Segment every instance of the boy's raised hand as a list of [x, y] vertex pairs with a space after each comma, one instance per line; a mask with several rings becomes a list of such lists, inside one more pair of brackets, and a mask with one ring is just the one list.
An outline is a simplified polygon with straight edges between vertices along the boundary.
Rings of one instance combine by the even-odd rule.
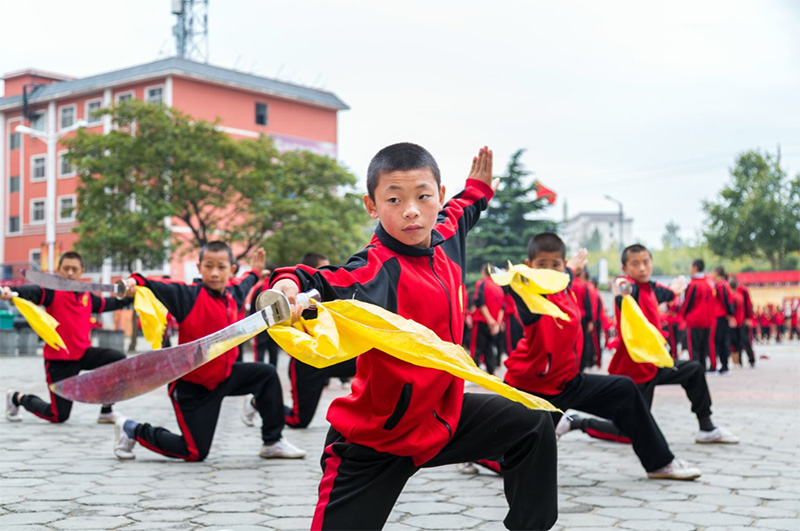
[[251, 269], [255, 272], [259, 274], [264, 270], [266, 263], [266, 254], [264, 248], [258, 248], [253, 254], [250, 261]]
[[587, 264], [587, 260], [588, 252], [586, 248], [581, 248], [575, 255], [569, 259], [567, 263], [567, 267], [572, 270], [575, 275], [580, 274], [585, 268]]
[[485, 146], [479, 150], [478, 156], [474, 157], [468, 179], [477, 179], [489, 185], [495, 192], [499, 184], [499, 179], [493, 179], [493, 152]]

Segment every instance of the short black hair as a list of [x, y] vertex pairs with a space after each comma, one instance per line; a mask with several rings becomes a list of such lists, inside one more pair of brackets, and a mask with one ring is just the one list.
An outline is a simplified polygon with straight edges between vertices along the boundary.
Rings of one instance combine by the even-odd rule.
[[738, 286], [738, 281], [736, 276], [735, 275], [731, 275], [729, 279], [729, 284], [731, 288], [731, 289], [735, 290]]
[[726, 271], [725, 271], [724, 267], [720, 265], [721, 266], [717, 266], [714, 268], [714, 272], [719, 276], [725, 279], [727, 279]]
[[551, 232], [545, 232], [536, 235], [531, 238], [528, 244], [527, 250], [529, 259], [533, 260], [538, 253], [543, 252], [559, 252], [564, 260], [566, 257], [566, 246], [559, 236]]
[[329, 260], [327, 256], [321, 253], [315, 252], [307, 252], [301, 259], [300, 264], [315, 268], [318, 268], [323, 261], [327, 261]]
[[80, 263], [82, 268], [84, 267], [84, 263], [82, 257], [78, 252], [74, 251], [67, 251], [60, 256], [57, 267], [60, 267], [64, 259], [77, 259]]
[[705, 263], [703, 259], [696, 259], [692, 262], [692, 266], [696, 268], [698, 272], [703, 272], [705, 268]]
[[412, 143], [404, 142], [388, 146], [380, 150], [372, 159], [369, 165], [367, 175], [367, 189], [369, 197], [374, 201], [374, 192], [383, 173], [389, 173], [395, 171], [407, 171], [426, 168], [430, 169], [437, 183], [437, 187], [441, 187], [441, 180], [440, 171], [436, 162], [432, 155], [422, 147]]
[[629, 246], [624, 249], [621, 255], [621, 262], [623, 266], [626, 265], [630, 255], [631, 254], [643, 252], [647, 252], [652, 259], [652, 255], [648, 249], [644, 246], [640, 244], [634, 244]]
[[235, 263], [232, 251], [230, 247], [227, 243], [220, 241], [212, 241], [203, 245], [201, 248], [198, 261], [202, 261], [205, 252], [227, 252], [231, 266]]

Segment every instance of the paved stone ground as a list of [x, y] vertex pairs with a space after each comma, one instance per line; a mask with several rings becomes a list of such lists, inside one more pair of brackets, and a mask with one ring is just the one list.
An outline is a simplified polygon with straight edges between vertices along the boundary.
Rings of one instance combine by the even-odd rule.
[[[193, 464], [170, 460], [136, 446], [137, 460], [120, 463], [112, 454], [113, 427], [94, 423], [99, 408], [77, 403], [67, 424], [53, 426], [23, 411], [22, 423], [12, 424], [0, 418], [0, 526], [1, 530], [134, 529], [208, 529], [212, 530], [309, 529], [320, 472], [318, 460], [327, 426], [321, 413], [308, 430], [288, 431], [290, 440], [309, 451], [309, 458], [299, 461], [261, 460], [257, 455], [260, 442], [257, 429], [247, 428], [239, 421], [240, 398], [230, 398], [224, 405], [210, 457], [203, 463]], [[693, 444], [696, 423], [681, 387], [661, 387], [655, 394], [654, 413], [675, 454], [700, 466], [705, 475], [694, 483], [648, 480], [629, 446], [591, 439], [577, 431], [563, 436], [559, 448], [559, 518], [556, 529], [619, 528], [638, 530], [734, 530], [746, 528], [800, 530], [800, 345], [796, 343], [757, 348], [771, 359], [758, 361], [757, 369], [734, 369], [729, 377], [710, 376], [715, 421], [742, 436], [739, 446], [712, 446]], [[409, 481], [387, 524], [387, 530], [450, 529], [501, 530], [506, 505], [502, 492], [502, 479], [493, 475], [463, 476], [452, 466], [422, 471]], [[44, 394], [45, 388], [41, 357], [0, 358], [0, 387]], [[120, 404], [117, 409], [129, 417], [177, 428], [169, 402], [162, 390]], [[329, 388], [324, 395], [325, 404], [345, 391]]]

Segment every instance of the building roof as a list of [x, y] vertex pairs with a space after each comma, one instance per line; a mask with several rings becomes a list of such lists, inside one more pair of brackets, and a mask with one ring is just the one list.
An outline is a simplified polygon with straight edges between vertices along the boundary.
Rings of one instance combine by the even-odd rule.
[[[74, 80], [59, 82], [39, 87], [29, 95], [29, 103], [38, 103], [91, 92], [132, 82], [138, 82], [153, 78], [175, 75], [272, 95], [278, 97], [338, 110], [350, 109], [347, 105], [333, 93], [305, 87], [250, 74], [176, 57], [171, 57], [153, 62]], [[0, 98], [0, 110], [14, 108], [22, 104], [22, 95]]]
[[[574, 223], [581, 219], [584, 219], [588, 221], [619, 221], [619, 212], [582, 212], [565, 221], [568, 223]], [[633, 218], [624, 217], [623, 222], [632, 222]]]

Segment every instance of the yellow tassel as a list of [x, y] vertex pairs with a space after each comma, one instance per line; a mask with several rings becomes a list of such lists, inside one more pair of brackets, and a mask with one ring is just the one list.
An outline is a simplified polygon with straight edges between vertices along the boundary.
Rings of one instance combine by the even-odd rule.
[[413, 321], [404, 318], [377, 306], [354, 300], [338, 300], [317, 304], [318, 318], [311, 320], [302, 319], [293, 326], [274, 326], [269, 329], [269, 334], [284, 351], [299, 360], [314, 367], [321, 368], [351, 359], [374, 348], [413, 365], [445, 371], [452, 375], [474, 383], [533, 409], [557, 411], [549, 402], [509, 386], [499, 379], [480, 370], [461, 346], [443, 341], [431, 330]]
[[15, 306], [26, 319], [31, 328], [45, 341], [45, 343], [56, 350], [66, 349], [66, 345], [56, 330], [59, 325], [58, 321], [44, 310], [38, 306], [27, 300], [17, 297], [13, 297], [12, 299]]
[[569, 283], [569, 275], [548, 269], [533, 269], [523, 264], [513, 265], [509, 264], [509, 269], [505, 271], [500, 270], [491, 276], [492, 280], [500, 286], [509, 285], [513, 291], [519, 295], [531, 313], [549, 316], [566, 321], [571, 319], [556, 305], [541, 295], [555, 293], [565, 290]]
[[134, 309], [138, 314], [144, 338], [150, 343], [153, 350], [161, 349], [164, 332], [166, 328], [168, 311], [164, 305], [159, 301], [150, 289], [142, 286], [137, 286], [134, 301]]
[[663, 368], [674, 367], [674, 361], [665, 347], [666, 340], [661, 332], [651, 323], [647, 319], [636, 302], [630, 294], [623, 297], [620, 315], [620, 328], [623, 342], [629, 355], [634, 362], [641, 363], [650, 363]]

